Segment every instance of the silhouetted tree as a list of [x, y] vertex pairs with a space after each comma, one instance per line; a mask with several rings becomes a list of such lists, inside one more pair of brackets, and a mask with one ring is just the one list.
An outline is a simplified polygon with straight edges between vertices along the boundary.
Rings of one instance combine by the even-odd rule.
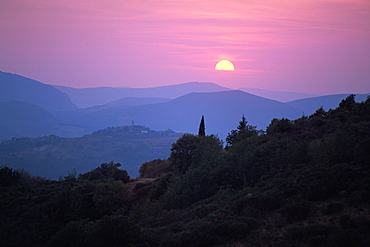
[[124, 183], [127, 183], [130, 179], [130, 178], [126, 170], [122, 170], [118, 168], [122, 165], [119, 163], [114, 163], [112, 160], [111, 162], [102, 164], [98, 167], [91, 171], [87, 173], [80, 175], [80, 178], [84, 179], [93, 180], [99, 180], [104, 181], [110, 178], [112, 178], [116, 180], [120, 180]]
[[244, 139], [252, 136], [256, 136], [258, 135], [258, 131], [256, 130], [256, 126], [249, 125], [243, 113], [242, 119], [237, 127], [237, 130], [233, 130], [230, 132], [226, 138], [226, 140], [227, 144], [231, 146], [231, 145]]
[[339, 107], [342, 108], [346, 109], [347, 110], [351, 110], [354, 105], [356, 104], [355, 99], [355, 95], [353, 94], [350, 95], [346, 97], [348, 98], [342, 100], [339, 104]]
[[293, 124], [289, 119], [285, 118], [280, 119], [274, 118], [266, 129], [267, 134], [271, 135], [285, 133], [290, 133], [293, 128]]
[[192, 162], [192, 156], [193, 152], [196, 148], [199, 141], [199, 137], [191, 134], [185, 134], [174, 143], [172, 145], [170, 158], [169, 159], [172, 164], [174, 167], [177, 173], [182, 174], [184, 174], [188, 169]]
[[17, 184], [20, 178], [18, 171], [14, 170], [13, 169], [6, 166], [0, 168], [0, 186], [8, 186], [12, 185]]
[[198, 135], [201, 136], [205, 136], [205, 127], [204, 116], [202, 116], [199, 128]]

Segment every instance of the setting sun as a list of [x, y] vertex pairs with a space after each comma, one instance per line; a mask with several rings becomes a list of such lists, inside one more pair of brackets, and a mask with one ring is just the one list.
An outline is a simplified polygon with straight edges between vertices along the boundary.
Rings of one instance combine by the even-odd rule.
[[234, 71], [234, 67], [233, 63], [228, 60], [222, 60], [218, 62], [215, 67], [215, 70], [221, 70]]

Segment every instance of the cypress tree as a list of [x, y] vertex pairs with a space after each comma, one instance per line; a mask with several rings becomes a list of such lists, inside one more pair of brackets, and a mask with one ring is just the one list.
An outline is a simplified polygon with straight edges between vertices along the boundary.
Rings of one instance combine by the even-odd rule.
[[204, 118], [204, 114], [201, 119], [201, 120], [198, 133], [199, 136], [205, 136], [205, 127]]

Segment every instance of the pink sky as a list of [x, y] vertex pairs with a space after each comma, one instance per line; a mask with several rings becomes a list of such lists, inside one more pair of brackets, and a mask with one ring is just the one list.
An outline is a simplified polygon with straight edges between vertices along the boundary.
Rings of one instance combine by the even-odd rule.
[[[370, 0], [270, 0], [226, 1], [174, 0], [100, 1], [62, 0], [58, 1], [42, 0], [0, 0], [0, 71], [15, 73], [50, 84], [80, 87], [114, 86], [147, 87], [176, 84], [193, 81], [213, 82], [223, 86], [237, 89], [241, 87], [323, 94], [346, 93], [370, 93]], [[214, 71], [215, 64], [221, 59], [229, 59], [235, 66], [235, 71]]]

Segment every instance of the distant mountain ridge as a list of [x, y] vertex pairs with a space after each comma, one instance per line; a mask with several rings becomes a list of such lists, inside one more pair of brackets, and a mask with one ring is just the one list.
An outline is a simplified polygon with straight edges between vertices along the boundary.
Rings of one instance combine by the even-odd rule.
[[[241, 91], [228, 89], [213, 83], [204, 83], [194, 82], [154, 88], [104, 88], [78, 89], [62, 87], [75, 93], [75, 96], [85, 102], [93, 105], [93, 107], [79, 109], [72, 104], [66, 93], [62, 93], [53, 87], [21, 76], [0, 72], [0, 99], [2, 111], [0, 117], [2, 124], [0, 130], [0, 139], [5, 139], [13, 137], [34, 137], [53, 134], [65, 137], [79, 137], [107, 127], [130, 125], [133, 121], [138, 124], [147, 126], [157, 131], [171, 129], [180, 132], [186, 132], [197, 133], [201, 115], [205, 116], [207, 134], [218, 134], [222, 139], [233, 129], [235, 129], [243, 113], [250, 124], [256, 125], [258, 129], [264, 129], [270, 123], [273, 118], [286, 118], [293, 119], [303, 115], [309, 115], [322, 106], [327, 110], [336, 107], [342, 99], [346, 98], [348, 94], [323, 96], [292, 101], [285, 103], [265, 98]], [[364, 101], [367, 95], [357, 95], [356, 101]], [[98, 105], [99, 100], [103, 102], [110, 101], [102, 105]], [[121, 98], [126, 94], [130, 96]], [[98, 97], [95, 102], [94, 96]]]
[[129, 107], [129, 106], [146, 105], [151, 104], [164, 103], [169, 101], [172, 99], [166, 98], [153, 98], [135, 97], [127, 97], [114, 101], [110, 102], [102, 106], [109, 107], [120, 107], [124, 106]]
[[35, 105], [23, 102], [17, 101], [9, 101], [5, 102], [0, 102], [0, 117], [2, 121], [0, 121], [0, 139], [9, 139], [15, 137], [24, 137], [22, 136], [37, 137], [46, 134], [45, 129], [53, 129], [55, 125], [59, 122], [53, 115], [47, 112], [39, 107]]
[[[349, 94], [334, 94], [336, 95], [331, 95], [315, 97], [297, 100], [287, 102], [287, 104], [298, 109], [302, 110], [303, 114], [306, 115], [310, 115], [314, 113], [315, 111], [321, 107], [323, 107], [326, 111], [330, 109], [335, 109], [343, 99], [345, 99]], [[360, 102], [365, 101], [370, 94], [370, 93], [366, 94], [355, 94], [356, 96], [355, 98], [356, 102]]]
[[78, 108], [72, 103], [67, 94], [60, 91], [49, 85], [24, 77], [14, 74], [2, 72], [0, 70], [0, 102], [11, 101], [19, 101], [36, 105], [44, 109], [53, 110], [74, 110]]
[[30, 137], [34, 138], [53, 134], [65, 137], [72, 137], [81, 136], [89, 131], [85, 128], [75, 125], [71, 125], [58, 118], [53, 114], [36, 105], [19, 101], [7, 101], [5, 102], [0, 102], [0, 140], [24, 137]]
[[263, 129], [269, 124], [272, 118], [280, 118], [284, 117], [293, 118], [300, 116], [301, 111], [283, 103], [267, 99], [237, 90], [207, 93], [192, 93], [185, 95], [164, 103], [127, 107], [120, 107], [108, 109], [91, 108], [85, 109], [81, 109], [69, 116], [65, 116], [70, 121], [77, 121], [72, 124], [80, 124], [93, 126], [97, 129], [107, 126], [117, 126], [130, 124], [133, 119], [136, 123], [148, 126], [156, 130], [172, 129], [176, 131], [196, 133], [201, 115], [205, 116], [207, 134], [219, 134], [221, 138], [225, 138], [226, 134], [237, 126], [237, 125], [244, 113], [250, 123], [257, 126], [258, 128]]
[[103, 105], [113, 101], [128, 97], [147, 98], [168, 98], [172, 99], [194, 92], [215, 92], [231, 90], [231, 89], [223, 87], [213, 83], [199, 82], [189, 82], [180, 84], [165, 86], [146, 88], [120, 88], [108, 87], [86, 88], [76, 88], [61, 86], [53, 86], [63, 92], [68, 94], [74, 104], [81, 108], [85, 108], [99, 105]]
[[320, 96], [321, 95], [314, 94], [310, 94], [294, 92], [282, 91], [275, 91], [263, 89], [251, 88], [241, 88], [242, 91], [256, 95], [262, 97], [283, 102], [287, 102], [295, 100], [303, 99], [304, 98], [308, 98]]

